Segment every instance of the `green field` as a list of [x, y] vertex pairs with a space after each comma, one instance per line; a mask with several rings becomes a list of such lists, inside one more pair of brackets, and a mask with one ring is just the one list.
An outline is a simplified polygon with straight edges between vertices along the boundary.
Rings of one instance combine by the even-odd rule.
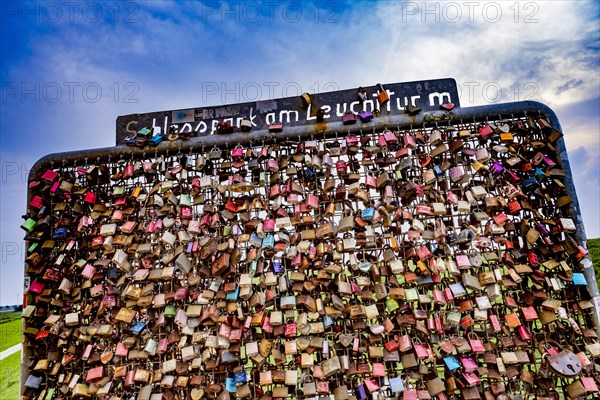
[[9, 314], [0, 314], [0, 351], [3, 351], [21, 342], [22, 319], [20, 313], [11, 313]]
[[593, 264], [595, 270], [596, 278], [599, 288], [600, 286], [600, 238], [598, 239], [588, 239], [587, 244], [588, 250], [591, 256]]
[[0, 400], [14, 400], [19, 398], [20, 386], [21, 351], [19, 351], [11, 355], [0, 361]]

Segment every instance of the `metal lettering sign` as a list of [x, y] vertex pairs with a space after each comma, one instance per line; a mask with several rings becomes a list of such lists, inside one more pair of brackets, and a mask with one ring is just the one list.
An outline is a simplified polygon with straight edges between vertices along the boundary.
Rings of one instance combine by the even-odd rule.
[[[324, 112], [324, 122], [339, 122], [347, 111], [355, 113], [380, 109], [377, 97], [379, 89], [377, 86], [364, 87], [367, 96], [366, 100], [359, 100], [358, 88], [317, 94], [312, 95], [312, 103], [307, 107], [303, 106], [300, 96], [226, 105], [154, 112], [142, 114], [134, 114], [118, 117], [116, 127], [116, 145], [123, 144], [128, 136], [132, 136], [143, 127], [154, 128], [154, 134], [165, 134], [172, 125], [180, 132], [196, 131], [200, 135], [209, 135], [215, 133], [218, 122], [228, 122], [233, 126], [239, 126], [240, 121], [245, 117], [251, 121], [253, 130], [267, 129], [268, 125], [279, 122], [287, 126], [301, 126], [315, 123], [317, 110], [321, 108]], [[457, 85], [454, 79], [431, 80], [388, 84], [383, 85], [391, 98], [380, 110], [382, 116], [406, 114], [406, 107], [409, 105], [418, 106], [423, 112], [440, 110], [440, 106], [445, 103], [452, 103], [459, 108]]]

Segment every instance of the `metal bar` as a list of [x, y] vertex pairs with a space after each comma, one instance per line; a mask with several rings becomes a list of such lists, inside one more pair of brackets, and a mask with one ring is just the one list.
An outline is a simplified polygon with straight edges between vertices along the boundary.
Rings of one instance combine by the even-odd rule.
[[284, 140], [298, 140], [314, 137], [331, 137], [364, 131], [380, 130], [391, 127], [408, 128], [413, 127], [432, 126], [436, 124], [444, 125], [450, 122], [464, 121], [465, 123], [490, 120], [497, 117], [507, 118], [513, 116], [522, 116], [528, 113], [541, 112], [548, 115], [550, 119], [560, 127], [557, 117], [552, 110], [542, 103], [530, 101], [500, 104], [491, 106], [483, 106], [463, 108], [457, 108], [447, 113], [440, 113], [440, 117], [449, 118], [433, 121], [438, 113], [422, 113], [415, 116], [403, 115], [387, 116], [383, 113], [371, 122], [367, 124], [344, 125], [340, 122], [289, 127], [284, 126], [283, 132], [275, 134], [265, 130], [252, 131], [248, 133], [242, 133], [238, 132], [226, 135], [210, 135], [194, 137], [186, 140], [164, 141], [155, 148], [150, 147], [140, 148], [123, 145], [111, 147], [61, 153], [54, 153], [43, 157], [34, 164], [29, 175], [30, 179], [35, 179], [40, 169], [51, 164], [56, 165], [68, 165], [87, 160], [91, 161], [96, 160], [100, 161], [115, 160], [154, 154], [173, 154], [179, 151], [210, 149], [214, 147], [232, 147], [238, 144], [269, 142]]

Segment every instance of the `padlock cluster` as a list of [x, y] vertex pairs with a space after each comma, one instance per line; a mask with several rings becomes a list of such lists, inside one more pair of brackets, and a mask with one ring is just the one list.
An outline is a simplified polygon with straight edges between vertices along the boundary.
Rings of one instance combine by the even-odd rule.
[[[419, 129], [393, 129], [331, 137], [184, 151], [175, 154], [49, 167], [31, 181], [28, 211], [23, 227], [27, 234], [25, 330], [26, 398], [169, 399], [392, 399], [402, 393], [403, 399], [504, 398], [516, 395], [542, 397], [597, 393], [597, 366], [600, 350], [592, 320], [592, 306], [580, 262], [587, 252], [575, 239], [576, 230], [562, 166], [553, 144], [562, 136], [541, 116], [480, 123], [458, 123]], [[566, 369], [555, 366], [565, 357], [575, 357]]]

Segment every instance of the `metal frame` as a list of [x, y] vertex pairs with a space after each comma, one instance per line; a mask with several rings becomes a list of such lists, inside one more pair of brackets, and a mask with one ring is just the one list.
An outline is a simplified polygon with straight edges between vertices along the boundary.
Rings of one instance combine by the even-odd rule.
[[[446, 113], [436, 112], [421, 113], [415, 116], [404, 115], [381, 115], [368, 124], [344, 125], [340, 122], [328, 122], [325, 128], [320, 124], [289, 127], [284, 126], [283, 132], [274, 134], [266, 130], [260, 130], [243, 133], [237, 132], [227, 135], [209, 135], [193, 137], [186, 140], [164, 141], [155, 148], [140, 148], [123, 145], [78, 151], [49, 154], [39, 159], [30, 170], [28, 181], [35, 180], [43, 169], [55, 166], [71, 166], [83, 161], [100, 162], [114, 161], [126, 158], [144, 158], [149, 155], [172, 155], [182, 151], [208, 151], [213, 147], [230, 148], [240, 144], [270, 142], [324, 137], [328, 138], [366, 131], [376, 131], [391, 127], [402, 129], [441, 126], [451, 123], [470, 123], [521, 117], [533, 114], [544, 114], [554, 129], [561, 131], [560, 123], [554, 111], [542, 103], [531, 101], [462, 108], [458, 108]], [[573, 218], [577, 227], [576, 240], [585, 246], [586, 237], [581, 214], [564, 139], [560, 137], [555, 146], [564, 168], [567, 191], [573, 201], [571, 205]], [[594, 301], [594, 320], [596, 330], [600, 335], [600, 295], [589, 254], [581, 261], [588, 286], [588, 290]], [[21, 390], [24, 390], [24, 379], [27, 369], [26, 362], [31, 354], [26, 345], [22, 352], [22, 375]], [[33, 195], [28, 192], [28, 201]]]

